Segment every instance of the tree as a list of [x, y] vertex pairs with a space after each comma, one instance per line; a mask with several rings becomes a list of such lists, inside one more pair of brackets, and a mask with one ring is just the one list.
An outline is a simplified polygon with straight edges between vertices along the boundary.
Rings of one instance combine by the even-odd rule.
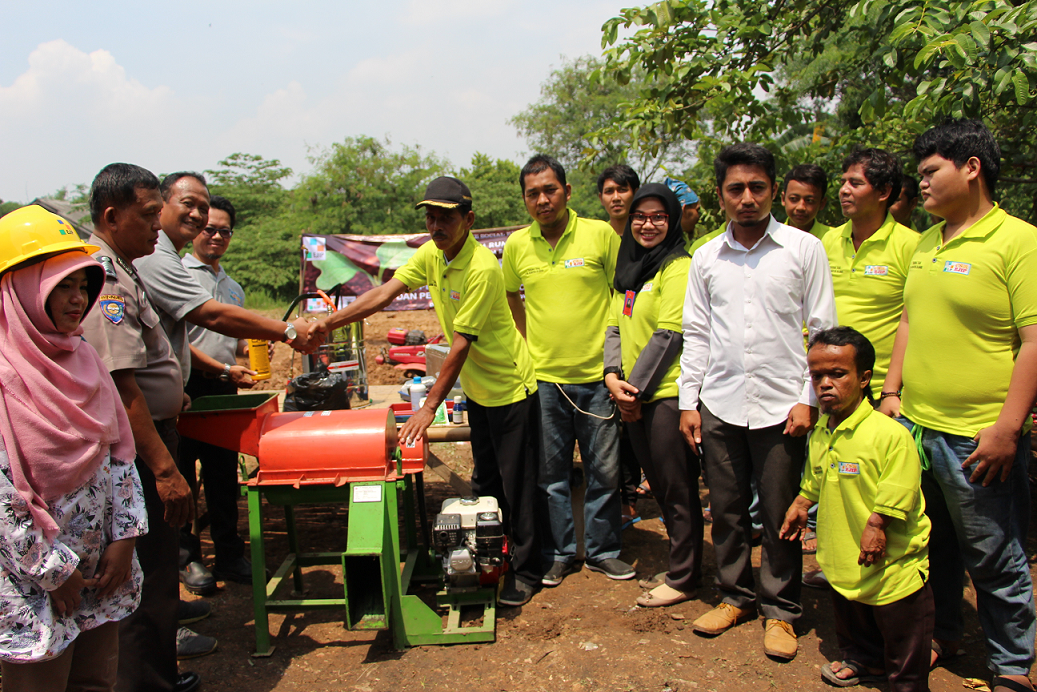
[[471, 190], [476, 214], [476, 227], [481, 228], [493, 228], [528, 223], [529, 219], [523, 203], [518, 180], [520, 171], [520, 167], [512, 161], [501, 159], [492, 160], [488, 155], [477, 152], [472, 157], [470, 168], [461, 168], [457, 175]]
[[664, 164], [686, 160], [689, 150], [681, 137], [670, 137], [652, 151], [645, 149], [638, 140], [627, 133], [612, 130], [606, 139], [594, 135], [612, 123], [624, 104], [638, 98], [638, 85], [629, 81], [620, 84], [613, 76], [602, 73], [602, 60], [591, 56], [585, 56], [564, 62], [541, 86], [541, 99], [510, 120], [527, 142], [532, 151], [553, 156], [569, 169], [580, 167], [595, 174], [607, 166], [619, 163], [629, 163], [645, 181], [655, 176]]
[[419, 232], [424, 228], [423, 217], [414, 207], [419, 201], [428, 183], [446, 170], [448, 164], [433, 153], [425, 155], [419, 147], [403, 146], [400, 151], [393, 151], [389, 139], [382, 142], [366, 135], [338, 143], [310, 157], [315, 169], [292, 192], [289, 205], [294, 218], [310, 233], [394, 234]]
[[[724, 142], [748, 138], [773, 146], [773, 139], [791, 129], [821, 129], [829, 139], [825, 145], [814, 140], [812, 155], [836, 161], [858, 142], [906, 153], [914, 136], [949, 116], [983, 118], [998, 137], [1004, 156], [1002, 203], [1014, 213], [1037, 220], [1037, 118], [1033, 104], [1037, 75], [1037, 0], [929, 0], [920, 4], [913, 0], [663, 0], [647, 7], [627, 9], [603, 26], [604, 73], [623, 85], [638, 79], [639, 93], [617, 120], [597, 133], [598, 139], [632, 135], [649, 151], [659, 151], [674, 135], [697, 140], [704, 135]], [[619, 28], [641, 27], [627, 40], [617, 44]]]
[[269, 160], [254, 154], [234, 153], [219, 162], [220, 169], [205, 171], [210, 192], [228, 198], [235, 207], [237, 226], [246, 226], [263, 218], [276, 215], [290, 193], [281, 184], [292, 175], [292, 170], [281, 165], [278, 159]]

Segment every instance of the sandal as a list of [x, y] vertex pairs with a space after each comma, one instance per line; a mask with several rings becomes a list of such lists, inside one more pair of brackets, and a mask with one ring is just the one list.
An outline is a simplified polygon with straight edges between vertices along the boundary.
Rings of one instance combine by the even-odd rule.
[[635, 490], [635, 494], [640, 498], [651, 498], [653, 497], [650, 485], [645, 475], [642, 473], [640, 482]]
[[998, 688], [1003, 688], [1011, 691], [1012, 692], [1034, 692], [1034, 688], [1032, 685], [1028, 687], [1023, 685], [1023, 684], [1002, 676], [997, 676], [991, 681], [990, 686], [992, 692], [997, 692]]
[[621, 515], [621, 530], [624, 530], [641, 521], [641, 517], [632, 506], [624, 509]]
[[959, 647], [953, 653], [946, 650], [934, 639], [932, 642], [932, 649], [936, 654], [936, 659], [932, 662], [930, 670], [934, 670], [935, 668], [944, 666], [954, 659], [965, 655], [965, 651]]
[[[867, 668], [857, 661], [849, 660], [838, 661], [842, 666], [839, 671], [833, 671], [832, 666], [833, 662], [825, 663], [821, 669], [822, 678], [830, 684], [840, 687], [849, 687], [861, 684], [883, 682], [888, 678], [885, 674], [871, 674]], [[852, 676], [844, 679], [837, 676], [837, 672], [841, 672], [844, 667], [852, 671]]]
[[[802, 542], [802, 554], [815, 554], [817, 549], [817, 536], [815, 531], [807, 530], [804, 534], [801, 540]], [[809, 541], [813, 541], [813, 547], [808, 548], [806, 544]]]

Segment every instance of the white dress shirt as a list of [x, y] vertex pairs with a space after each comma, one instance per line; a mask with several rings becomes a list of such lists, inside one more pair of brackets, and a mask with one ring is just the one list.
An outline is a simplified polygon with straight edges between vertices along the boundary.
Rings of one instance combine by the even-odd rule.
[[684, 347], [681, 358], [679, 402], [680, 410], [695, 410], [701, 401], [713, 415], [726, 423], [756, 429], [783, 423], [796, 402], [817, 406], [808, 374], [803, 330], [805, 325], [810, 334], [837, 325], [832, 280], [822, 242], [811, 234], [780, 223], [772, 217], [762, 238], [749, 250], [735, 240], [729, 222], [726, 232], [702, 246], [693, 256], [683, 312]]

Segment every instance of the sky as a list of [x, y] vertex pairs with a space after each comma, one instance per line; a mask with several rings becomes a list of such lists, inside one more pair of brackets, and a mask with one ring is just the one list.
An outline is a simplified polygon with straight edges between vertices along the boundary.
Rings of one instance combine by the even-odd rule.
[[310, 170], [309, 156], [348, 137], [367, 135], [433, 152], [460, 168], [476, 151], [522, 163], [527, 146], [507, 120], [539, 99], [541, 85], [565, 58], [601, 53], [601, 24], [635, 2], [588, 0], [340, 0], [336, 2], [184, 1], [173, 3], [60, 2], [0, 0], [5, 35], [0, 43], [0, 200], [24, 202], [90, 181], [103, 166], [114, 161], [134, 162], [158, 174], [187, 169], [212, 169], [229, 154], [243, 152], [279, 160], [300, 175]]

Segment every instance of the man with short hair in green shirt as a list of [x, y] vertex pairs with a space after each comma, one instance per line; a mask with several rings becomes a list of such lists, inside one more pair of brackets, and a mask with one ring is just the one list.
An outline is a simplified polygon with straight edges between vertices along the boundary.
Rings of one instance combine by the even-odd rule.
[[[570, 479], [575, 444], [578, 440], [587, 480], [584, 508], [586, 566], [613, 579], [631, 579], [636, 572], [620, 558], [621, 509], [619, 491], [618, 416], [604, 384], [604, 340], [620, 238], [608, 223], [580, 218], [567, 206], [572, 188], [565, 181], [565, 169], [553, 157], [535, 155], [519, 172], [524, 201], [533, 224], [512, 234], [505, 243], [502, 264], [508, 298], [518, 328], [526, 337], [536, 370], [541, 408], [541, 459], [538, 482], [547, 513], [543, 536], [545, 571], [542, 584], [555, 587], [576, 568], [576, 541], [571, 499]], [[521, 285], [525, 290], [525, 303], [519, 293]]]
[[802, 164], [793, 168], [785, 177], [781, 198], [787, 217], [786, 223], [791, 226], [810, 233], [821, 240], [832, 228], [816, 221], [816, 217], [825, 206], [827, 201], [828, 176], [823, 169], [815, 164]]
[[430, 183], [418, 208], [424, 207], [430, 239], [386, 282], [362, 295], [347, 307], [322, 320], [330, 330], [380, 311], [402, 293], [427, 284], [443, 333], [452, 335], [451, 349], [422, 407], [404, 424], [399, 435], [401, 442], [410, 442], [424, 433], [459, 374], [467, 400], [474, 466], [471, 483], [473, 494], [496, 497], [502, 510], [511, 563], [497, 602], [514, 607], [526, 603], [538, 588], [542, 574], [535, 516], [535, 503], [539, 412], [536, 381], [526, 345], [514, 326], [507, 304], [500, 267], [493, 253], [478, 243], [470, 232], [475, 220], [470, 191], [459, 179], [441, 176]]
[[1008, 214], [992, 199], [1000, 171], [1001, 150], [990, 131], [978, 120], [949, 121], [922, 134], [914, 143], [924, 208], [945, 220], [922, 234], [910, 265], [904, 292], [905, 305], [879, 410], [894, 417], [902, 413], [930, 464], [921, 479], [933, 531], [930, 554], [937, 619], [934, 634], [934, 664], [954, 655], [965, 632], [961, 606], [966, 569], [977, 594], [976, 605], [985, 638], [993, 692], [1033, 690], [1028, 675], [1035, 658], [1037, 619], [1026, 545], [1029, 516], [1030, 413], [1037, 391], [1037, 228]]
[[809, 376], [822, 413], [810, 439], [808, 458], [800, 492], [789, 508], [780, 531], [781, 538], [795, 541], [806, 528], [808, 509], [819, 503], [817, 558], [831, 583], [837, 639], [842, 659], [822, 666], [822, 678], [839, 687], [888, 679], [893, 692], [927, 691], [934, 617], [933, 595], [928, 582], [928, 542], [931, 525], [919, 490], [921, 464], [911, 436], [902, 426], [874, 410], [866, 398], [876, 352], [865, 336], [850, 327], [842, 326], [819, 331], [811, 340], [808, 355]]

